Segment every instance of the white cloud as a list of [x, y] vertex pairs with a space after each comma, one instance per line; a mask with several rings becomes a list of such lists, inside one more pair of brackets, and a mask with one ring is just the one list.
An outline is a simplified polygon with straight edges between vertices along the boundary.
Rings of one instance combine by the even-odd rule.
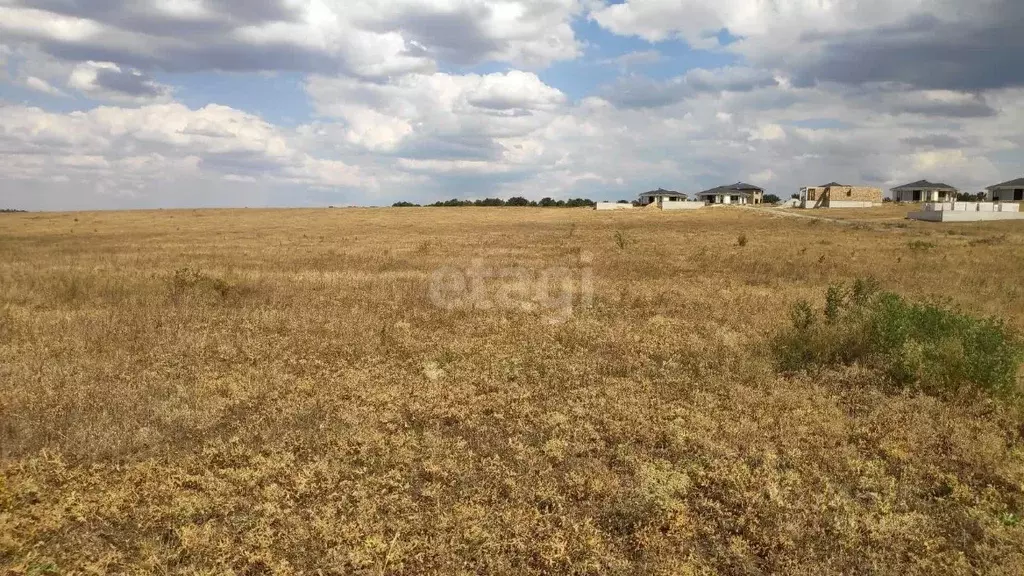
[[67, 96], [64, 92], [58, 89], [45, 80], [34, 76], [27, 76], [24, 81], [25, 86], [33, 90], [54, 96]]
[[664, 56], [657, 50], [646, 50], [629, 52], [613, 58], [600, 59], [598, 63], [605, 65], [614, 65], [619, 67], [625, 71], [636, 66], [651, 65], [662, 61]]
[[780, 125], [773, 123], [761, 124], [749, 131], [750, 135], [748, 139], [752, 141], [767, 141], [784, 140], [786, 137], [786, 132]]
[[726, 67], [713, 70], [699, 68], [691, 69], [681, 76], [664, 81], [659, 81], [636, 75], [625, 75], [620, 77], [615, 84], [606, 87], [604, 91], [605, 98], [617, 105], [628, 107], [659, 107], [669, 105], [703, 93], [738, 92], [747, 92], [762, 87], [779, 85], [778, 81], [770, 72], [742, 67]]
[[461, 63], [485, 60], [502, 61], [530, 67], [543, 66], [555, 61], [577, 58], [581, 47], [570, 25], [571, 19], [582, 10], [580, 0], [429, 0], [409, 1], [357, 0], [343, 3], [344, 9], [353, 15], [352, 19], [358, 26], [376, 30], [400, 30], [402, 34], [436, 58]]
[[100, 62], [88, 61], [75, 66], [68, 79], [68, 86], [92, 98], [125, 103], [137, 103], [161, 101], [169, 101], [172, 91], [171, 87], [158, 83], [137, 70], [124, 70], [116, 64], [109, 62]]
[[89, 111], [60, 114], [23, 106], [0, 106], [0, 168], [9, 179], [29, 181], [62, 177], [70, 181], [99, 183], [104, 190], [136, 190], [160, 180], [190, 174], [198, 178], [218, 179], [237, 174], [255, 175], [268, 182], [319, 187], [376, 187], [376, 180], [363, 174], [359, 168], [338, 160], [317, 158], [299, 147], [295, 136], [254, 116], [228, 107], [213, 105], [194, 110], [176, 103], [143, 106], [138, 108], [100, 107]]
[[524, 66], [544, 66], [556, 60], [574, 59], [581, 49], [569, 22], [582, 9], [578, 0], [286, 0], [246, 3], [144, 0], [140, 1], [116, 0], [100, 3], [35, 2], [24, 0], [6, 0], [0, 8], [0, 35], [6, 43], [28, 43], [60, 58], [112, 62], [118, 66], [148, 71], [157, 68], [174, 71], [221, 70], [257, 71], [286, 69], [327, 73], [344, 72], [358, 76], [379, 78], [413, 72], [432, 72], [440, 59], [465, 64], [496, 60]]
[[560, 91], [544, 84], [535, 74], [518, 71], [511, 71], [504, 74], [491, 74], [483, 76], [461, 76], [460, 80], [466, 93], [466, 102], [474, 107], [495, 110], [549, 110], [556, 109], [565, 102], [566, 98]]
[[525, 136], [542, 127], [565, 105], [566, 98], [560, 91], [544, 84], [532, 73], [513, 71], [486, 75], [412, 74], [396, 78], [387, 83], [367, 82], [349, 78], [313, 77], [308, 81], [307, 89], [319, 113], [326, 118], [337, 118], [342, 122], [340, 126], [328, 122], [317, 125], [322, 137], [337, 139], [368, 150], [419, 156], [429, 154], [438, 159], [477, 160], [493, 160], [501, 158], [505, 149], [502, 140]]
[[[897, 22], [925, 9], [953, 17], [957, 13], [950, 9], [950, 3], [944, 0], [864, 0], [853, 2], [810, 0], [781, 0], [770, 2], [752, 2], [748, 0], [720, 0], [713, 2], [697, 0], [627, 0], [626, 2], [601, 6], [592, 12], [591, 17], [602, 26], [618, 34], [639, 36], [652, 42], [679, 36], [694, 45], [707, 46], [718, 44], [712, 37], [725, 28], [734, 35], [746, 38], [771, 37], [776, 43], [787, 44], [798, 40], [801, 32], [831, 33], [873, 28]], [[787, 38], [782, 33], [796, 33]], [[988, 4], [994, 0], [981, 0]]]
[[451, 173], [494, 174], [512, 171], [512, 166], [498, 162], [494, 162], [470, 160], [413, 159], [401, 158], [398, 162], [399, 168], [413, 172], [422, 172], [446, 174]]

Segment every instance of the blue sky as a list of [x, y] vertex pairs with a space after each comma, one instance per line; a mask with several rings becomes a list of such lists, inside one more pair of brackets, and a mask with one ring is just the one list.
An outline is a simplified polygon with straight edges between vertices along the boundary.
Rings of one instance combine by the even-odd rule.
[[943, 180], [970, 191], [1024, 174], [1020, 125], [1024, 125], [1024, 69], [999, 65], [1024, 59], [1024, 7], [1011, 0], [956, 1], [940, 0], [851, 1], [840, 5], [801, 0], [775, 2], [675, 0], [398, 0], [138, 1], [8, 0], [0, 4], [0, 160], [6, 204], [31, 209], [262, 205], [371, 205], [494, 196], [628, 198], [657, 186], [689, 192], [743, 179], [786, 198], [803, 184], [839, 180], [888, 187], [919, 179]]

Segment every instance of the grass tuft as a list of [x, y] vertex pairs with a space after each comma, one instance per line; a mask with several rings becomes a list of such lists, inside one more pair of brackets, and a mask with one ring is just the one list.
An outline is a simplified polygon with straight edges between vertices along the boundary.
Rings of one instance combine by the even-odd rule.
[[169, 280], [171, 295], [174, 300], [178, 301], [182, 298], [190, 295], [205, 296], [212, 296], [221, 301], [243, 297], [249, 295], [254, 291], [254, 287], [244, 282], [232, 282], [220, 277], [211, 275], [190, 267], [183, 267], [174, 271]]
[[628, 244], [628, 240], [625, 235], [622, 231], [616, 231], [615, 236], [615, 240], [616, 244], [620, 250], [625, 250]]

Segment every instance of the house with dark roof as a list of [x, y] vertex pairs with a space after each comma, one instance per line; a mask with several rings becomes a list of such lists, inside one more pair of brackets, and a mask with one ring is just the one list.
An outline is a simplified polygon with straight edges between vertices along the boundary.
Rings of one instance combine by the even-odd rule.
[[696, 194], [697, 198], [707, 203], [714, 204], [763, 204], [764, 190], [757, 186], [741, 182], [738, 182], [734, 184], [726, 186], [721, 186], [700, 192]]
[[950, 202], [955, 200], [958, 190], [950, 185], [939, 183], [933, 183], [926, 180], [922, 180], [900, 186], [891, 189], [893, 200], [897, 202]]
[[643, 193], [639, 195], [638, 204], [643, 207], [655, 204], [659, 207], [663, 207], [665, 203], [686, 201], [688, 197], [686, 194], [660, 188], [656, 190]]
[[987, 200], [992, 201], [1000, 201], [1019, 202], [1024, 201], [1024, 178], [1020, 178], [987, 187]]
[[801, 187], [799, 205], [802, 208], [864, 208], [882, 204], [883, 196], [881, 189], [870, 187], [845, 185], [835, 182], [831, 182], [820, 186]]

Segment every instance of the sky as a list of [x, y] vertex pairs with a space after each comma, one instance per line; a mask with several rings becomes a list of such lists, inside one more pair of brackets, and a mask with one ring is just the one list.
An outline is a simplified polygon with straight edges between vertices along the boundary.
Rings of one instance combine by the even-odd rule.
[[0, 0], [0, 208], [47, 210], [245, 206], [389, 205], [394, 202], [493, 197], [628, 199], [658, 187], [690, 193], [741, 180], [787, 199], [801, 187], [832, 181], [887, 188], [922, 179], [944, 182], [969, 192], [1024, 175], [1024, 2], [1015, 0], [166, 0]]

